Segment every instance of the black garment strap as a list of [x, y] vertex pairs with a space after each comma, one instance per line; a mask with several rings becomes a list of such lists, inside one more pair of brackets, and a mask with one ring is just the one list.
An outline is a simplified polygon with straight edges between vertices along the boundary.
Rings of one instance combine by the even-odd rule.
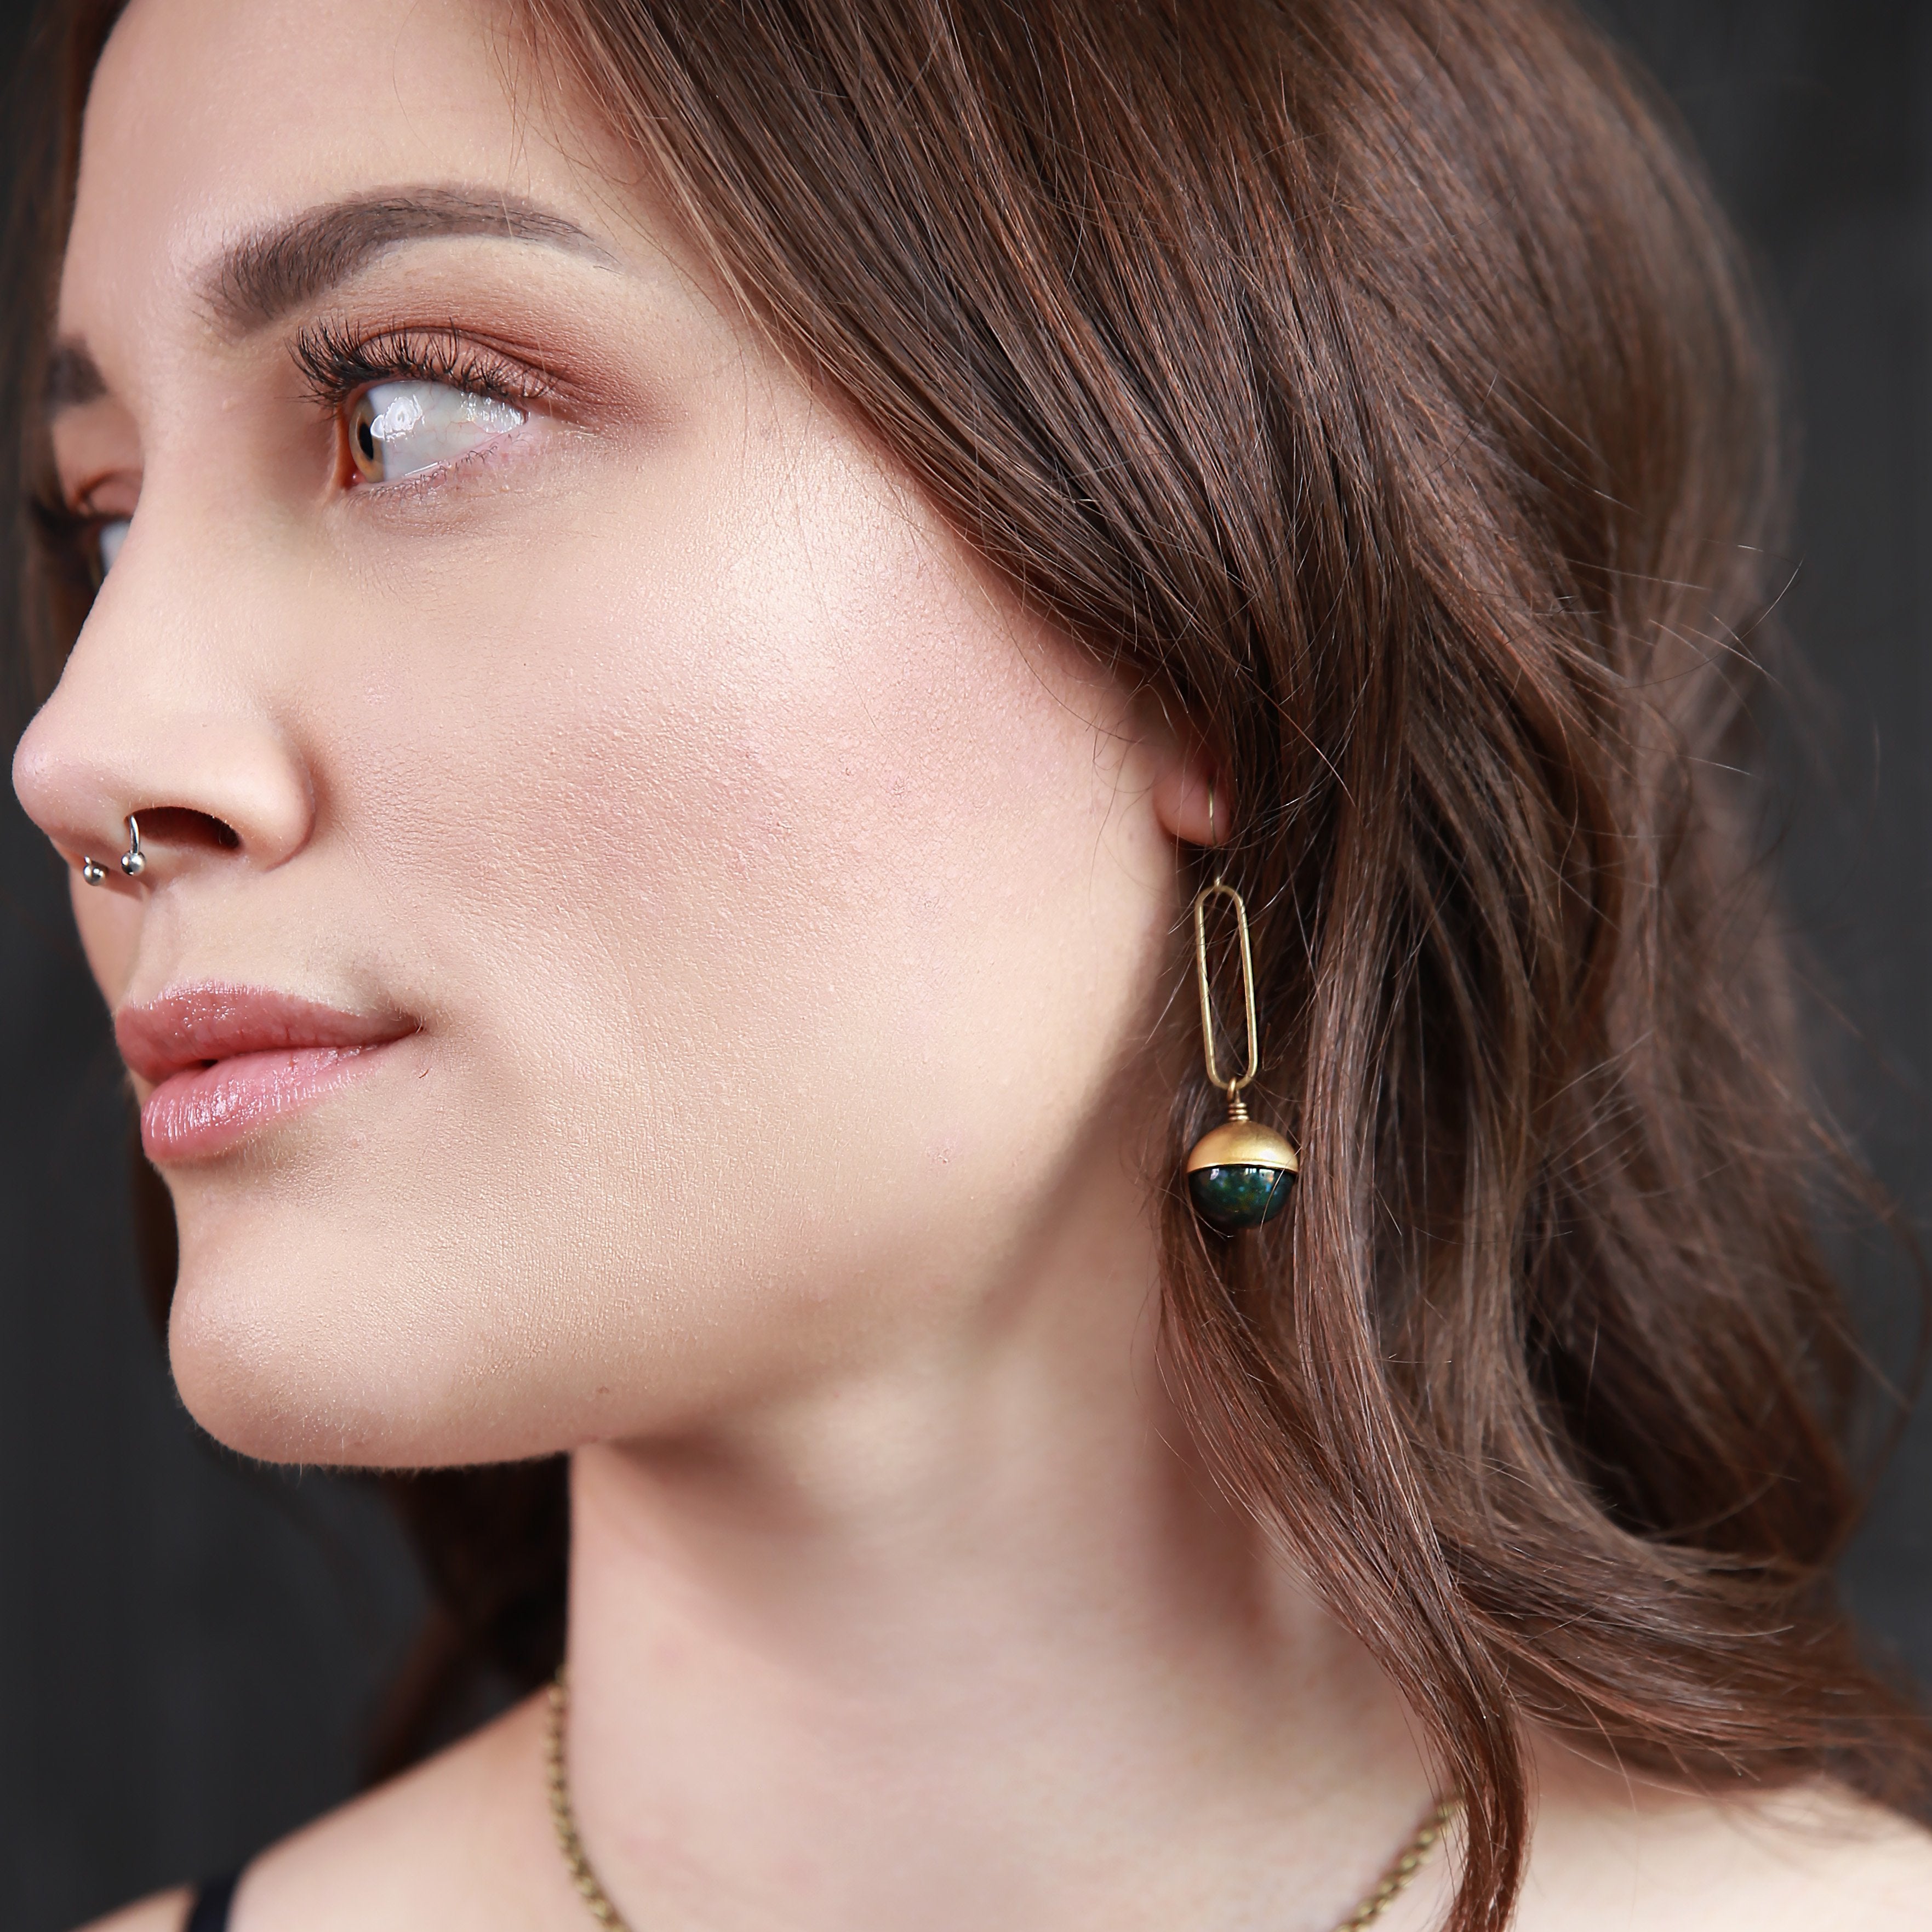
[[183, 1932], [228, 1932], [231, 1907], [240, 1874], [236, 1873], [206, 1882], [199, 1890], [190, 1910]]

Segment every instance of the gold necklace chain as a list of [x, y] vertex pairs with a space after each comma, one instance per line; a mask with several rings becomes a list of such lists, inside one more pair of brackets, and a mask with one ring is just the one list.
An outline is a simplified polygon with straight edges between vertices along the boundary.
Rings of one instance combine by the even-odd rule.
[[[569, 1702], [566, 1672], [560, 1668], [549, 1690], [546, 1757], [550, 1806], [556, 1840], [572, 1880], [592, 1915], [610, 1932], [631, 1932], [631, 1929], [603, 1888], [583, 1846], [569, 1793], [565, 1758], [565, 1733]], [[1412, 1881], [1454, 1818], [1460, 1802], [1453, 1796], [1435, 1805], [1369, 1894], [1334, 1929], [1334, 1932], [1362, 1932], [1378, 1921]]]

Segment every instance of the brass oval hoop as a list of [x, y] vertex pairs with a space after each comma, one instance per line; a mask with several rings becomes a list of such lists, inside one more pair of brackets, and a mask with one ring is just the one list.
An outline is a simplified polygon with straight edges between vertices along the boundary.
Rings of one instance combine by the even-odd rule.
[[[1258, 1040], [1250, 936], [1244, 902], [1240, 892], [1219, 877], [1197, 894], [1193, 908], [1197, 974], [1202, 1022], [1204, 1055], [1208, 1081], [1234, 1103], [1242, 1088], [1256, 1078], [1258, 1058]], [[1207, 902], [1217, 896], [1231, 901], [1237, 918], [1246, 1034], [1246, 1071], [1232, 1078], [1225, 1079], [1220, 1073], [1215, 1054], [1214, 1015], [1207, 956], [1204, 916]]]

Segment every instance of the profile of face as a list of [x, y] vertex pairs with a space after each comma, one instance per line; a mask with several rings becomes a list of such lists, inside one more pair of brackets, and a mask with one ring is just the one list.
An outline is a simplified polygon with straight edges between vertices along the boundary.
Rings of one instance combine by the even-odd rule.
[[[98, 69], [59, 294], [51, 430], [62, 489], [108, 568], [65, 674], [16, 754], [20, 798], [74, 866], [75, 912], [143, 1102], [144, 1141], [175, 1196], [182, 1253], [170, 1348], [184, 1399], [216, 1436], [264, 1456], [381, 1464], [482, 1460], [685, 1429], [920, 1355], [995, 1348], [1041, 1252], [1070, 1244], [1140, 1304], [1154, 1277], [1146, 1179], [1154, 1042], [1175, 986], [1178, 838], [1203, 836], [1205, 782], [1155, 706], [1034, 620], [853, 426], [730, 310], [586, 116], [572, 113], [494, 14], [449, 0], [134, 0]], [[137, 878], [115, 867], [134, 813], [148, 862]]]

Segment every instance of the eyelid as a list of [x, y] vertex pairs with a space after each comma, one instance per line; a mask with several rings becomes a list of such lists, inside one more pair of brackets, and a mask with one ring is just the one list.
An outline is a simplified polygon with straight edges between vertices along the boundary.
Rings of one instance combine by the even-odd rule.
[[138, 477], [130, 478], [125, 467], [117, 466], [92, 477], [66, 496], [70, 514], [79, 520], [92, 523], [131, 517], [141, 493]]

